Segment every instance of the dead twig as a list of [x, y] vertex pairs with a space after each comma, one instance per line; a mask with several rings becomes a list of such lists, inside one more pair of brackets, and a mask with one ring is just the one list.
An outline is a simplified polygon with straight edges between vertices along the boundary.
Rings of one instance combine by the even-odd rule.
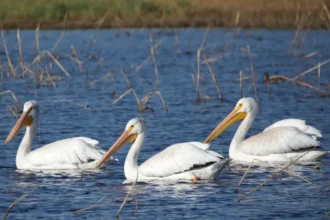
[[45, 72], [49, 80], [55, 89], [57, 87], [56, 83], [53, 79], [53, 78], [50, 74], [46, 68]]
[[251, 46], [247, 45], [248, 55], [250, 62], [251, 73], [252, 73], [253, 84], [256, 96], [256, 99], [258, 103], [259, 107], [259, 111], [261, 111], [260, 104], [259, 100], [257, 87], [256, 83], [256, 79], [255, 77], [253, 65], [252, 61], [252, 57], [250, 47]]
[[286, 166], [273, 173], [273, 174], [262, 183], [248, 192], [244, 194], [241, 198], [238, 199], [238, 202], [242, 201], [242, 200], [250, 194], [256, 191], [262, 187], [267, 183], [273, 178], [277, 176], [279, 174], [284, 170], [285, 170], [290, 167], [290, 166], [294, 164], [300, 159], [308, 153], [311, 151], [307, 151], [307, 152], [298, 157]]
[[60, 99], [62, 100], [57, 100], [54, 102], [67, 102], [80, 107], [86, 110], [90, 109], [90, 110], [94, 111], [98, 111], [97, 110], [90, 107], [89, 107], [87, 103], [83, 104], [80, 104], [68, 99]]
[[18, 28], [17, 30], [17, 37], [19, 52], [20, 55], [19, 62], [20, 63], [23, 74], [22, 77], [23, 77], [26, 90], [27, 92], [28, 88], [26, 81], [25, 74], [24, 75], [25, 70], [24, 72], [25, 67], [23, 59], [22, 45], [20, 36], [20, 32]]
[[109, 193], [104, 196], [94, 204], [88, 207], [74, 211], [73, 214], [75, 215], [79, 213], [80, 212], [89, 210], [94, 208], [98, 206], [100, 203], [101, 202], [111, 193]]
[[155, 57], [155, 53], [152, 39], [152, 34], [150, 34], [150, 45], [151, 49], [150, 47], [151, 56], [154, 66], [155, 73], [156, 77], [156, 88], [154, 89], [159, 90], [160, 83], [159, 80], [159, 75], [156, 61]]
[[324, 61], [320, 63], [319, 63], [315, 66], [299, 74], [295, 77], [292, 79], [296, 80], [309, 73], [317, 69], [326, 64], [330, 62], [330, 59], [328, 59]]
[[54, 51], [58, 46], [59, 44], [62, 40], [64, 36], [64, 32], [62, 32], [59, 38], [56, 42], [51, 50], [53, 53]]
[[200, 92], [200, 80], [201, 76], [200, 69], [200, 55], [204, 47], [204, 46], [209, 29], [209, 27], [208, 26], [206, 30], [205, 30], [203, 38], [200, 46], [198, 50], [197, 51], [197, 79], [195, 83], [196, 83], [196, 87], [194, 88], [196, 88], [197, 96], [197, 101], [201, 101], [202, 100]]
[[135, 181], [132, 186], [130, 190], [126, 196], [117, 213], [116, 216], [117, 217], [119, 216], [128, 198], [131, 194], [133, 192], [133, 188], [134, 189], [138, 179], [138, 171], [137, 174]]
[[72, 52], [74, 61], [76, 62], [80, 70], [80, 72], [83, 72], [83, 66], [82, 68], [83, 63], [80, 59], [79, 61], [78, 55], [73, 45], [71, 45]]
[[239, 73], [240, 75], [240, 98], [244, 97], [243, 96], [242, 92], [242, 88], [243, 74], [242, 70], [241, 69]]
[[123, 98], [128, 94], [133, 91], [135, 90], [131, 88], [127, 90], [125, 92], [119, 96], [118, 97], [117, 99], [113, 101], [110, 105], [111, 106], [115, 105], [117, 102]]
[[299, 175], [289, 171], [284, 170], [282, 171], [292, 176], [294, 176], [299, 178], [310, 184], [314, 186], [315, 188], [320, 189], [320, 186], [318, 186], [313, 183], [307, 178], [301, 175]]
[[139, 106], [138, 111], [141, 112], [145, 109], [142, 107], [146, 104], [149, 99], [153, 94], [157, 94], [160, 98], [161, 100], [165, 111], [168, 112], [168, 109], [166, 104], [164, 100], [162, 95], [161, 95], [160, 91], [153, 91], [149, 93], [140, 101], [140, 102]]
[[3, 220], [7, 219], [7, 218], [9, 214], [9, 213], [13, 207], [28, 195], [30, 193], [26, 193], [20, 197], [16, 199], [15, 200], [13, 203], [11, 203], [6, 212], [3, 218], [1, 219]]
[[3, 94], [8, 94], [8, 93], [12, 95], [12, 96], [15, 101], [16, 105], [19, 105], [19, 102], [15, 94], [10, 90], [6, 90], [1, 92], [0, 91], [0, 96], [5, 95]]
[[19, 118], [16, 113], [13, 109], [13, 107], [12, 109], [9, 105], [8, 107], [14, 117], [17, 119]]
[[321, 68], [320, 64], [318, 64], [318, 84], [319, 96], [321, 96], [320, 87], [320, 82]]
[[133, 88], [129, 79], [123, 70], [120, 71], [120, 72], [123, 76], [125, 80], [129, 87], [130, 88], [132, 89], [132, 92], [135, 97], [136, 101], [137, 101], [138, 105], [140, 105], [140, 101], [134, 89]]
[[[135, 73], [139, 71], [151, 58], [151, 55], [149, 55], [140, 65], [136, 66], [135, 71]], [[159, 42], [154, 45], [153, 46], [153, 50], [157, 49], [163, 42], [164, 41], [161, 41]]]
[[203, 51], [203, 56], [206, 64], [208, 68], [211, 75], [213, 81], [217, 90], [218, 96], [219, 99], [222, 100], [223, 100], [223, 99], [220, 88], [215, 77], [215, 75], [213, 71], [212, 70], [207, 58], [205, 53]]
[[16, 75], [16, 71], [13, 65], [12, 64], [8, 51], [6, 42], [3, 30], [1, 30], [1, 34], [3, 42], [3, 44], [5, 51], [7, 59], [8, 64], [12, 73], [15, 78]]
[[71, 78], [71, 76], [66, 70], [54, 56], [48, 51], [42, 51], [45, 53], [52, 59], [63, 72], [70, 78]]
[[91, 87], [100, 81], [102, 81], [107, 78], [112, 76], [113, 74], [113, 72], [110, 72], [105, 75], [96, 80], [94, 80], [86, 86], [89, 88]]
[[248, 173], [254, 162], [255, 161], [259, 161], [259, 162], [268, 164], [267, 162], [257, 159], [253, 159], [251, 163], [250, 162], [249, 166], [246, 170], [239, 183], [235, 191], [237, 193], [240, 186]]
[[195, 78], [193, 72], [191, 75], [194, 87], [197, 93], [198, 93], [198, 91]]
[[320, 51], [315, 51], [310, 53], [309, 53], [302, 57], [302, 59], [307, 59], [312, 57], [320, 53], [318, 52]]
[[325, 91], [312, 85], [300, 80], [297, 80], [295, 76], [295, 78], [291, 78], [283, 75], [275, 75], [270, 77], [266, 80], [266, 84], [267, 83], [274, 81], [278, 81], [277, 82], [285, 80], [296, 83], [297, 84], [314, 90], [320, 93], [318, 94], [321, 95], [327, 92], [325, 92]]
[[254, 159], [250, 164], [246, 170], [239, 183], [237, 187], [236, 188], [235, 192], [237, 193], [240, 186], [245, 178], [251, 167], [254, 161]]

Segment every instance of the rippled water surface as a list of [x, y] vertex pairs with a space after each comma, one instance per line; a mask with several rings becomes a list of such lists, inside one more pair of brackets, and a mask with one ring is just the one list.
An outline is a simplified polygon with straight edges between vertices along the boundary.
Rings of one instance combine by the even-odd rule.
[[[201, 71], [200, 88], [202, 97], [212, 97], [206, 101], [196, 103], [196, 94], [191, 75], [197, 72], [196, 52], [201, 45], [205, 29], [186, 29], [182, 30], [110, 30], [40, 31], [39, 38], [40, 51], [50, 50], [72, 77], [66, 76], [46, 54], [38, 67], [38, 61], [30, 67], [31, 72], [26, 72], [26, 81], [19, 77], [11, 77], [3, 44], [0, 49], [3, 74], [0, 86], [2, 91], [9, 89], [15, 93], [20, 102], [20, 109], [26, 100], [37, 99], [41, 107], [39, 135], [34, 140], [34, 148], [56, 140], [77, 136], [87, 136], [99, 140], [103, 148], [107, 149], [120, 135], [129, 119], [138, 116], [147, 120], [148, 136], [139, 159], [141, 162], [173, 143], [189, 141], [203, 141], [213, 129], [232, 109], [240, 96], [239, 71], [245, 79], [250, 76], [251, 68], [247, 50], [249, 44], [262, 111], [250, 130], [249, 135], [255, 134], [273, 122], [290, 117], [300, 118], [323, 131], [322, 148], [330, 150], [330, 138], [329, 97], [320, 97], [317, 91], [289, 82], [270, 85], [270, 96], [263, 78], [265, 71], [271, 75], [282, 74], [292, 77], [330, 58], [330, 33], [325, 31], [310, 31], [294, 40], [295, 31], [238, 30], [211, 29], [207, 34], [204, 45], [204, 50], [223, 94], [223, 102], [216, 99], [217, 93], [201, 52]], [[225, 169], [216, 181], [204, 181], [196, 183], [165, 183], [137, 184], [136, 189], [127, 202], [120, 215], [121, 219], [173, 219], [190, 218], [259, 219], [280, 218], [318, 219], [327, 217], [329, 211], [330, 157], [320, 163], [292, 166], [289, 172], [311, 181], [314, 185], [300, 178], [283, 173], [271, 180], [267, 184], [238, 203], [238, 199], [265, 180], [274, 172], [274, 168], [253, 167], [237, 193], [235, 189], [247, 166], [231, 164], [229, 169]], [[25, 131], [21, 132], [9, 145], [2, 145], [0, 153], [1, 166], [0, 185], [0, 212], [4, 214], [14, 200], [28, 193], [9, 213], [8, 219], [113, 219], [126, 195], [131, 188], [131, 184], [124, 184], [123, 164], [129, 145], [117, 153], [118, 163], [110, 165], [106, 169], [93, 172], [27, 172], [17, 171], [15, 165], [16, 150]], [[168, 108], [166, 113], [158, 96], [152, 96], [146, 105], [149, 109], [142, 113], [137, 112], [138, 104], [131, 93], [110, 107], [112, 102], [129, 88], [120, 70], [124, 71], [140, 100], [156, 88], [154, 65], [150, 57], [150, 33], [155, 47], [155, 56], [159, 73], [160, 91]], [[16, 120], [9, 109], [15, 107], [15, 102], [9, 94], [1, 95], [0, 105], [1, 109], [0, 134], [2, 144]], [[37, 55], [35, 40], [35, 31], [21, 31], [23, 62], [28, 66]], [[15, 31], [4, 32], [9, 55], [18, 75], [22, 73], [19, 63], [19, 51]], [[228, 156], [228, 147], [237, 127], [235, 124], [211, 144], [211, 148]], [[324, 64], [321, 68], [320, 87], [324, 91], [330, 80], [330, 67]], [[256, 97], [251, 79], [243, 81], [242, 95]], [[302, 80], [318, 88], [317, 70], [304, 76]], [[86, 208], [101, 200], [95, 208], [74, 215], [73, 211]], [[52, 75], [56, 88], [52, 86], [46, 72]]]

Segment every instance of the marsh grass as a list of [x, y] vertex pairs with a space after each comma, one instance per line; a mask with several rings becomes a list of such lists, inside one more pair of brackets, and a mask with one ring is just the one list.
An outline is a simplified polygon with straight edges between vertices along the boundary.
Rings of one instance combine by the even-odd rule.
[[[287, 28], [292, 28], [299, 27], [299, 34], [303, 28], [329, 28], [330, 19], [329, 12], [329, 1], [323, 1], [294, 0], [288, 1], [248, 0], [233, 0], [229, 1], [223, 0], [209, 0], [205, 1], [199, 0], [124, 0], [54, 0], [46, 3], [42, 0], [22, 0], [18, 6], [14, 1], [4, 0], [0, 4], [0, 10], [1, 26], [5, 28], [33, 28], [39, 24], [43, 27], [70, 28], [75, 28], [140, 27], [202, 27], [211, 26], [240, 27]], [[302, 41], [297, 38], [297, 42]], [[300, 35], [302, 39], [304, 34]]]
[[[50, 74], [49, 70], [53, 68], [53, 65], [56, 65], [69, 79], [71, 76], [64, 66], [61, 63], [54, 55], [52, 51], [46, 50], [40, 50], [39, 35], [39, 27], [37, 27], [35, 34], [35, 48], [37, 52], [36, 58], [35, 56], [30, 63], [27, 59], [24, 59], [23, 53], [23, 43], [20, 36], [20, 29], [17, 30], [17, 42], [19, 54], [18, 62], [15, 65], [8, 52], [7, 42], [3, 31], [1, 31], [1, 35], [7, 61], [7, 66], [10, 68], [6, 68], [6, 66], [1, 65], [2, 78], [3, 76], [3, 72], [6, 72], [8, 78], [16, 78], [16, 77], [24, 79], [25, 89], [28, 90], [27, 79], [26, 77], [29, 76], [31, 80], [36, 80], [37, 84], [42, 83], [46, 85], [50, 84], [52, 87], [57, 87], [55, 80], [57, 77]], [[82, 65], [80, 60], [79, 60], [75, 50], [72, 48], [73, 57], [69, 57], [80, 67]], [[53, 48], [53, 50], [56, 48], [59, 42], [56, 42]], [[44, 79], [46, 76], [47, 80]]]
[[137, 110], [139, 112], [144, 112], [147, 110], [154, 112], [154, 108], [147, 106], [146, 105], [151, 97], [155, 95], [159, 96], [165, 111], [168, 112], [168, 108], [160, 90], [160, 86], [159, 73], [156, 60], [155, 54], [155, 50], [156, 46], [154, 46], [152, 38], [152, 37], [151, 33], [149, 37], [150, 45], [150, 56], [141, 63], [136, 69], [136, 71], [142, 69], [141, 65], [143, 66], [147, 61], [151, 59], [152, 60], [155, 74], [155, 89], [149, 92], [141, 99], [139, 99], [137, 94], [130, 81], [128, 77], [123, 70], [119, 71], [125, 80], [128, 86], [128, 88], [125, 92], [120, 95], [112, 102], [111, 106], [115, 105], [118, 101], [122, 99], [127, 95], [131, 93], [133, 94], [135, 98], [138, 105]]
[[[319, 96], [323, 97], [328, 95], [328, 93], [326, 90], [327, 88], [322, 89], [321, 86], [321, 67], [329, 63], [330, 59], [328, 59], [314, 66], [303, 72], [298, 74], [294, 77], [293, 78], [283, 75], [275, 75], [271, 76], [270, 77], [268, 73], [265, 73], [265, 81], [268, 87], [268, 93], [270, 97], [270, 84], [273, 83], [280, 83], [286, 81], [288, 81], [296, 84], [297, 85], [305, 87], [313, 90], [317, 92], [318, 92]], [[311, 84], [301, 80], [305, 75], [310, 74], [314, 71], [316, 72], [317, 69], [317, 86], [315, 86]]]
[[256, 79], [254, 71], [254, 69], [252, 61], [252, 54], [250, 48], [249, 44], [248, 46], [247, 44], [247, 50], [250, 63], [250, 68], [252, 79], [254, 89], [256, 97], [256, 99], [258, 103], [259, 107], [259, 111], [261, 111], [261, 107], [259, 99], [258, 91], [257, 86]]
[[[32, 59], [24, 57], [23, 45], [28, 42], [22, 42], [19, 28], [16, 35], [19, 56], [13, 59], [10, 55], [4, 31], [0, 31], [6, 60], [0, 60], [1, 83], [4, 84], [4, 80], [17, 79], [23, 79], [27, 91], [33, 81], [38, 89], [40, 85], [56, 88], [63, 82], [73, 80], [72, 76], [64, 63], [72, 62], [75, 70], [81, 72], [80, 76], [85, 77], [86, 87], [90, 88], [98, 84], [106, 81], [110, 77], [112, 85], [116, 84], [116, 73], [120, 73], [124, 79], [128, 87], [124, 92], [118, 95], [117, 91], [112, 91], [116, 98], [112, 101], [111, 106], [115, 105], [122, 99], [129, 94], [133, 95], [136, 101], [138, 112], [154, 111], [155, 110], [150, 104], [150, 99], [157, 95], [162, 103], [163, 108], [167, 113], [168, 107], [162, 94], [160, 84], [160, 73], [158, 69], [157, 56], [157, 49], [163, 44], [164, 40], [154, 42], [152, 34], [149, 35], [149, 53], [141, 63], [132, 65], [124, 70], [131, 74], [129, 76], [122, 70], [111, 69], [108, 60], [100, 54], [96, 54], [92, 52], [92, 47], [97, 44], [97, 39], [93, 38], [83, 51], [78, 52], [73, 44], [65, 51], [57, 52], [58, 45], [62, 42], [65, 36], [63, 31], [50, 50], [45, 50], [40, 47], [40, 28], [38, 25], [35, 31], [34, 54]], [[225, 52], [218, 53], [212, 57], [207, 56], [205, 48], [207, 48], [207, 36], [210, 28], [206, 28], [204, 32], [200, 45], [196, 52], [196, 72], [190, 75], [196, 92], [196, 99], [195, 103], [213, 99], [223, 100], [225, 91], [222, 91], [218, 82], [222, 82], [222, 77], [220, 73], [215, 73], [211, 67], [211, 63], [217, 63], [225, 54]], [[329, 58], [291, 78], [284, 75], [277, 75], [269, 76], [266, 80], [269, 96], [270, 98], [270, 84], [273, 82], [281, 82], [288, 81], [318, 92], [319, 96], [323, 97], [328, 95], [328, 87], [322, 88], [323, 84], [321, 77], [321, 68], [330, 62]], [[252, 59], [257, 55], [252, 53], [249, 45], [241, 48], [242, 52], [247, 54], [250, 64], [247, 77], [243, 77], [243, 70], [239, 70], [239, 89], [240, 97], [244, 96], [243, 91], [243, 85], [251, 82], [258, 101], [259, 101], [257, 77], [259, 73], [255, 73]], [[132, 85], [129, 78], [130, 76], [138, 77], [137, 73], [145, 68], [146, 64], [152, 64], [154, 71], [154, 77], [145, 80], [149, 84], [155, 86], [149, 90], [144, 88], [144, 97], [136, 92], [141, 90], [140, 85]], [[214, 97], [207, 95], [202, 97], [201, 90], [201, 85], [202, 71], [208, 71], [217, 95]], [[173, 43], [174, 61], [176, 64], [178, 57], [176, 55], [181, 53], [179, 46], [179, 30], [174, 30], [175, 38]], [[8, 93], [13, 95], [12, 96], [16, 105], [8, 107], [11, 113], [15, 112], [19, 105], [18, 99], [12, 90], [6, 90], [0, 93], [0, 96]], [[81, 104], [72, 100], [62, 99], [54, 101], [62, 101], [70, 103], [87, 110], [97, 111], [86, 104]], [[302, 80], [305, 75], [314, 73], [313, 71], [317, 72], [317, 82], [312, 84]], [[84, 63], [86, 59], [91, 62], [97, 63], [94, 71], [88, 68], [88, 64]], [[301, 58], [307, 59], [319, 54], [319, 51], [314, 51]], [[190, 56], [190, 50], [181, 54]], [[93, 80], [89, 81], [89, 75], [93, 77]]]
[[218, 94], [218, 98], [221, 102], [223, 99], [222, 94], [219, 86], [214, 73], [209, 63], [209, 59], [207, 57], [205, 53], [204, 48], [206, 41], [207, 35], [209, 31], [209, 27], [205, 30], [201, 44], [196, 53], [197, 65], [197, 71], [196, 76], [192, 73], [191, 75], [194, 87], [195, 88], [197, 97], [196, 98], [195, 103], [202, 102], [210, 99], [213, 97], [206, 95], [208, 96], [202, 96], [201, 93], [200, 89], [201, 71], [201, 55], [203, 56], [204, 62], [204, 63], [207, 67], [213, 81]]
[[208, 68], [210, 73], [215, 86], [217, 91], [219, 100], [223, 100], [223, 99], [222, 95], [221, 90], [216, 79], [214, 72], [213, 72], [208, 60], [205, 53], [203, 51], [203, 54], [204, 60]]
[[112, 102], [110, 106], [112, 106], [122, 99], [127, 95], [131, 93], [133, 94], [135, 98], [138, 105], [137, 110], [139, 112], [144, 112], [147, 110], [152, 111], [153, 113], [154, 109], [152, 107], [146, 106], [145, 106], [150, 98], [154, 95], [158, 95], [163, 105], [164, 110], [167, 112], [168, 112], [168, 108], [160, 91], [156, 90], [150, 92], [145, 96], [141, 99], [139, 99], [134, 88], [132, 86], [130, 81], [125, 73], [121, 70], [120, 72], [124, 78], [129, 87], [125, 92], [120, 95]]

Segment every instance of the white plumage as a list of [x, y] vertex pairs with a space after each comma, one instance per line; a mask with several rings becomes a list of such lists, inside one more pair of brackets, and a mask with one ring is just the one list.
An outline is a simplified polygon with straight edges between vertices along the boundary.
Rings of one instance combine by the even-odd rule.
[[196, 142], [187, 142], [185, 143], [180, 143], [172, 145], [163, 150], [163, 151], [156, 154], [139, 166], [139, 173], [145, 176], [150, 177], [168, 177], [172, 175], [182, 173], [190, 170], [195, 167], [201, 166], [205, 166], [207, 164], [215, 163], [224, 159], [222, 155], [215, 152], [216, 154], [209, 153], [213, 151], [208, 151], [209, 144], [205, 144]]
[[121, 147], [126, 143], [130, 142], [134, 142], [131, 147], [126, 158], [124, 168], [125, 176], [127, 180], [134, 181], [137, 177], [138, 172], [138, 181], [155, 180], [187, 180], [208, 179], [215, 179], [228, 161], [229, 160], [224, 160], [222, 155], [208, 150], [210, 144], [205, 144], [198, 142], [189, 142], [176, 144], [172, 145], [148, 159], [138, 167], [137, 160], [140, 151], [143, 145], [146, 134], [146, 127], [144, 119], [134, 118], [129, 121], [123, 134], [113, 145], [104, 156], [97, 166], [101, 165], [108, 157], [112, 155]]
[[278, 127], [295, 127], [301, 131], [312, 136], [317, 137], [322, 137], [322, 135], [321, 131], [312, 126], [308, 125], [307, 125], [305, 121], [300, 119], [285, 119], [274, 123], [274, 124], [271, 125], [264, 129], [264, 132], [273, 128]]
[[40, 170], [45, 169], [92, 169], [98, 161], [102, 158], [104, 152], [98, 145], [99, 141], [86, 137], [78, 137], [61, 140], [48, 144], [35, 150], [31, 151], [33, 138], [36, 135], [39, 118], [39, 109], [36, 101], [30, 101], [25, 103], [22, 115], [6, 139], [7, 144], [19, 131], [24, 126], [26, 126], [26, 131], [18, 149], [16, 160], [16, 167], [19, 169], [36, 169]]
[[214, 139], [232, 124], [239, 120], [243, 120], [236, 132], [230, 146], [229, 153], [230, 158], [235, 160], [251, 162], [256, 159], [266, 161], [282, 162], [289, 161], [300, 158], [299, 161], [312, 161], [319, 160], [329, 153], [318, 148], [320, 144], [317, 138], [322, 136], [321, 132], [317, 129], [309, 125], [306, 125], [305, 121], [298, 119], [287, 119], [279, 121], [271, 125], [258, 134], [244, 140], [244, 139], [256, 116], [258, 111], [258, 106], [255, 100], [251, 98], [241, 98], [235, 108], [215, 129], [206, 140], [206, 143]]
[[16, 161], [17, 167], [19, 169], [84, 169], [93, 168], [98, 161], [102, 157], [105, 152], [97, 146], [98, 141], [85, 137], [80, 137], [76, 138], [72, 138], [60, 140], [46, 145], [42, 147], [32, 151], [21, 161]]
[[249, 154], [265, 156], [271, 154], [278, 154], [287, 153], [313, 147], [319, 146], [319, 142], [310, 136], [305, 134], [305, 133], [295, 127], [291, 126], [292, 127], [286, 126], [288, 127], [276, 127], [263, 132], [253, 136], [243, 141], [239, 146], [241, 151], [246, 154]]

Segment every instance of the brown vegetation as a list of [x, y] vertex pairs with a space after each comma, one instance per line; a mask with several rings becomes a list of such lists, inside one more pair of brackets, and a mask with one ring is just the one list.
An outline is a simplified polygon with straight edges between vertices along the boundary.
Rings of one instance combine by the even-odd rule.
[[236, 27], [259, 28], [329, 28], [330, 24], [330, 16], [329, 12], [330, 0], [324, 0], [313, 1], [307, 0], [196, 0], [79, 0], [55, 0], [51, 1], [37, 0], [21, 0], [19, 6], [15, 1], [7, 0], [0, 0], [0, 23], [3, 28], [35, 28], [38, 24], [42, 28], [124, 28], [129, 27], [133, 28], [150, 27], [203, 27], [207, 26], [216, 27]]

